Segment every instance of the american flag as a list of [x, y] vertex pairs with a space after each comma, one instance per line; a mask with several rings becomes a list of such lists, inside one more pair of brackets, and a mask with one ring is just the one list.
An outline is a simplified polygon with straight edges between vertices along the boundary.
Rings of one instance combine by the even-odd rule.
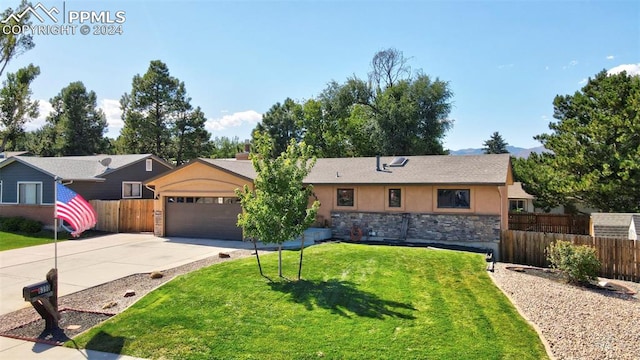
[[78, 194], [56, 182], [57, 194], [54, 217], [64, 220], [72, 227], [73, 231], [71, 234], [76, 237], [86, 230], [90, 229], [96, 225], [97, 219], [96, 213], [90, 204]]

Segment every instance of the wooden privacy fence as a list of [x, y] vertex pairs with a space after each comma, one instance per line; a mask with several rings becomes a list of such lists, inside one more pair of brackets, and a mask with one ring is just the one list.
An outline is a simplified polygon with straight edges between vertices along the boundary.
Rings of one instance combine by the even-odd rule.
[[153, 232], [153, 199], [123, 199], [121, 200], [91, 200], [89, 201], [97, 213], [98, 220], [95, 229], [100, 231], [115, 232]]
[[500, 261], [510, 263], [542, 267], [549, 267], [545, 251], [548, 246], [557, 240], [569, 241], [577, 245], [587, 245], [595, 248], [598, 257], [601, 263], [600, 276], [606, 278], [640, 282], [640, 242], [623, 238], [615, 238], [593, 237], [586, 235], [543, 233], [508, 230], [502, 232], [500, 247]]
[[535, 213], [509, 213], [509, 220], [508, 222], [509, 230], [515, 230], [539, 232], [554, 233], [589, 235], [590, 215], [555, 214]]

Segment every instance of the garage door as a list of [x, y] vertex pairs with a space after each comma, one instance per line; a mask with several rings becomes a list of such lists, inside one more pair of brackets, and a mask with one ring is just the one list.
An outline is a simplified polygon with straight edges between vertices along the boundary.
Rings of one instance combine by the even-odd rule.
[[168, 197], [166, 201], [165, 232], [167, 236], [204, 238], [228, 240], [242, 240], [242, 230], [236, 226], [238, 213], [241, 213], [241, 206], [237, 198], [209, 197]]

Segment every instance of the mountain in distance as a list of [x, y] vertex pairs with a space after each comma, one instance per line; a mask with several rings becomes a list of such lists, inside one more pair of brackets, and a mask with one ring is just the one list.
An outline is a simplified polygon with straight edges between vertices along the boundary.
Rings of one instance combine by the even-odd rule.
[[[537, 153], [541, 153], [547, 151], [544, 146], [540, 146], [532, 148], [524, 148], [512, 146], [508, 146], [506, 147], [510, 154], [516, 157], [522, 157], [526, 158], [533, 152]], [[450, 150], [450, 155], [479, 155], [484, 154], [484, 150], [481, 148], [467, 148], [469, 149]]]

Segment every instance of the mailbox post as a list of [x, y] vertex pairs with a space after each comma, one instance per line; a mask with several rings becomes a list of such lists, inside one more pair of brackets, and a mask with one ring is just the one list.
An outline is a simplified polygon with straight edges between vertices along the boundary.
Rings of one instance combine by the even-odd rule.
[[24, 300], [30, 302], [35, 309], [45, 321], [47, 330], [51, 331], [58, 328], [58, 323], [60, 319], [60, 315], [58, 311], [57, 284], [57, 269], [52, 269], [47, 273], [46, 280], [23, 287], [23, 294]]

